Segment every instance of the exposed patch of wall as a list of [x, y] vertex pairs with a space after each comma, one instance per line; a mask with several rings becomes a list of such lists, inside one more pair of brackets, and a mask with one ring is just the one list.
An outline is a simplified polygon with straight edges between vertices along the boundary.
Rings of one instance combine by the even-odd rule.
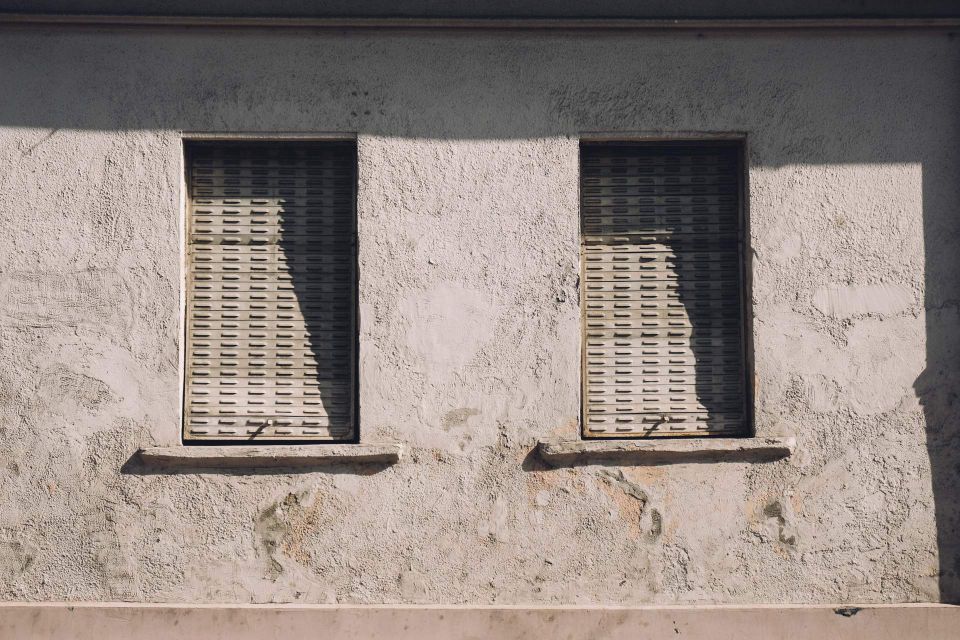
[[841, 318], [871, 314], [882, 315], [895, 315], [908, 309], [915, 302], [914, 294], [904, 286], [883, 283], [868, 285], [848, 285], [844, 286], [834, 285], [820, 289], [813, 294], [813, 305], [824, 314]]
[[0, 284], [0, 295], [3, 301], [2, 314], [10, 321], [40, 325], [54, 323], [72, 325], [88, 324], [97, 325], [113, 319], [120, 320], [116, 315], [130, 309], [130, 294], [118, 273], [102, 270], [93, 269], [77, 272], [30, 272], [8, 273]]
[[[0, 411], [0, 598], [24, 600], [125, 600], [186, 602], [515, 603], [884, 602], [934, 600], [951, 584], [943, 497], [952, 480], [941, 459], [932, 479], [927, 433], [950, 452], [956, 360], [944, 334], [956, 325], [956, 295], [928, 274], [956, 254], [958, 194], [957, 41], [939, 33], [697, 35], [462, 33], [377, 34], [16, 30], [0, 38], [4, 95], [0, 114]], [[179, 442], [181, 131], [357, 131], [359, 156], [360, 376], [361, 439], [404, 441], [410, 453], [400, 465], [377, 471], [350, 468], [308, 473], [145, 473], [128, 459], [141, 446]], [[538, 437], [576, 436], [580, 388], [578, 137], [594, 132], [746, 131], [749, 139], [751, 260], [758, 435], [795, 434], [799, 452], [781, 462], [549, 469], [531, 454]]]

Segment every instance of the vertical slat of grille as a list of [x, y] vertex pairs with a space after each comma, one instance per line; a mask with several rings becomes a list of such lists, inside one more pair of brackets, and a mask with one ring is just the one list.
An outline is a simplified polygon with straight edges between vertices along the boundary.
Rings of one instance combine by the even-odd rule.
[[355, 146], [345, 143], [281, 143], [273, 144], [198, 144], [190, 149], [189, 182], [187, 334], [185, 406], [185, 440], [316, 440], [349, 439], [354, 435], [355, 414]]
[[734, 147], [674, 145], [664, 146], [596, 144], [582, 146], [581, 206], [583, 247], [584, 379], [584, 436], [591, 437], [742, 435], [747, 427], [741, 279], [740, 167], [738, 150]]

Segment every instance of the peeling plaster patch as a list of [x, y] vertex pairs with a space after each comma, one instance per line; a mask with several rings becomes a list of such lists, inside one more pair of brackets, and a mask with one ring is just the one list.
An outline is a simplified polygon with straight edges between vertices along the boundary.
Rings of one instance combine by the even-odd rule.
[[912, 385], [925, 367], [924, 349], [926, 340], [921, 323], [911, 317], [901, 317], [886, 320], [867, 318], [855, 322], [848, 332], [848, 340], [857, 348], [848, 350], [850, 363], [837, 371], [845, 371], [847, 376], [846, 395], [851, 407], [857, 412], [864, 415], [878, 414], [892, 410], [908, 395], [913, 396]]
[[28, 541], [24, 541], [13, 529], [1, 529], [0, 534], [0, 570], [6, 575], [17, 575], [26, 572], [34, 563], [38, 551], [37, 547]]
[[320, 511], [322, 503], [319, 495], [309, 496], [305, 493], [289, 493], [283, 500], [271, 505], [262, 512], [256, 521], [255, 530], [261, 545], [269, 560], [267, 576], [275, 580], [284, 572], [286, 559], [290, 559], [302, 565], [311, 565], [312, 556], [308, 544], [311, 534], [320, 527]]
[[121, 538], [121, 533], [115, 530], [108, 514], [107, 519], [109, 526], [103, 530], [90, 532], [86, 535], [86, 542], [89, 546], [93, 563], [100, 573], [113, 599], [128, 600], [135, 599], [139, 591], [137, 572], [128, 547]]
[[443, 427], [448, 429], [454, 427], [462, 426], [468, 421], [470, 417], [476, 416], [480, 414], [479, 410], [472, 408], [460, 408], [448, 412], [443, 416], [442, 421]]
[[815, 412], [826, 413], [836, 411], [840, 403], [840, 392], [839, 385], [833, 380], [821, 374], [813, 374], [804, 380], [805, 393], [808, 406]]
[[635, 499], [640, 503], [641, 512], [648, 502], [648, 496], [641, 486], [625, 478], [623, 470], [612, 471], [604, 470], [600, 472], [600, 477], [605, 480], [608, 484], [619, 487], [625, 494]]
[[113, 398], [113, 393], [109, 385], [102, 381], [85, 374], [70, 370], [59, 365], [44, 374], [37, 392], [37, 401], [55, 404], [67, 404], [73, 411], [78, 407], [88, 412], [93, 413], [103, 404]]
[[[65, 273], [43, 272], [23, 272], [6, 274], [0, 283], [0, 316], [25, 323], [70, 325], [87, 324], [100, 325], [129, 313], [132, 307], [129, 289], [119, 274], [111, 270], [91, 269]], [[129, 324], [130, 318], [122, 318], [125, 324]]]
[[758, 424], [763, 424], [763, 407], [776, 407], [769, 417], [778, 420], [782, 418], [784, 407], [789, 406], [796, 410], [824, 412], [849, 410], [865, 416], [887, 412], [897, 407], [906, 397], [915, 395], [911, 386], [925, 367], [925, 336], [923, 319], [907, 315], [889, 318], [867, 317], [847, 321], [841, 329], [843, 341], [839, 341], [819, 330], [810, 322], [792, 311], [770, 311], [757, 324], [757, 343], [768, 347], [757, 352], [758, 377], [764, 382], [758, 388]]
[[[647, 509], [650, 499], [646, 490], [638, 484], [626, 478], [622, 470], [613, 471], [604, 469], [599, 472], [599, 477], [604, 481], [601, 485], [617, 506], [620, 517], [637, 528], [637, 532], [648, 542], [654, 542], [661, 536], [663, 529], [662, 514], [655, 508]], [[645, 523], [645, 517], [649, 512], [649, 524]], [[611, 491], [607, 489], [615, 489], [618, 491]]]
[[486, 522], [482, 523], [478, 530], [479, 535], [484, 538], [493, 543], [499, 543], [510, 542], [512, 538], [510, 527], [510, 511], [509, 506], [503, 496], [498, 496], [494, 501], [490, 514]]
[[429, 582], [423, 572], [413, 568], [412, 564], [408, 563], [404, 570], [401, 572], [398, 578], [398, 585], [400, 593], [404, 600], [408, 602], [427, 602], [430, 600], [429, 591]]
[[663, 524], [661, 512], [654, 508], [650, 510], [650, 516], [651, 524], [649, 528], [645, 533], [645, 537], [648, 542], [654, 542], [662, 535], [663, 529]]
[[766, 505], [763, 510], [764, 515], [772, 526], [776, 533], [776, 538], [779, 542], [791, 547], [797, 546], [798, 538], [796, 531], [793, 524], [794, 516], [792, 509], [788, 501], [774, 500]]
[[408, 322], [407, 343], [412, 351], [423, 361], [435, 366], [426, 369], [445, 376], [448, 372], [445, 368], [456, 369], [469, 363], [484, 344], [493, 337], [498, 314], [494, 301], [480, 291], [450, 283], [444, 283], [428, 291], [421, 296], [405, 304], [404, 315]]
[[684, 547], [673, 545], [667, 545], [664, 550], [664, 586], [675, 592], [681, 593], [693, 591], [694, 587], [690, 580], [691, 564], [690, 552]]
[[813, 305], [824, 314], [839, 318], [847, 318], [866, 314], [894, 315], [906, 310], [914, 301], [914, 293], [907, 287], [889, 283], [863, 285], [832, 285], [817, 290], [813, 296]]

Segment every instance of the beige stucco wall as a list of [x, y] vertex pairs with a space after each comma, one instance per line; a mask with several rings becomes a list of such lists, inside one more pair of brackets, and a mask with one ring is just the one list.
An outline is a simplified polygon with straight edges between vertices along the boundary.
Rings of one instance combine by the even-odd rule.
[[[0, 598], [196, 602], [625, 603], [925, 601], [957, 597], [957, 451], [958, 209], [960, 202], [960, 41], [940, 32], [702, 34], [232, 31], [10, 29], [0, 35], [0, 229]], [[359, 153], [361, 439], [406, 442], [410, 452], [399, 465], [376, 471], [154, 473], [130, 459], [138, 447], [180, 441], [182, 132], [357, 132]], [[797, 436], [797, 454], [778, 462], [548, 469], [531, 453], [538, 437], [576, 434], [579, 402], [578, 137], [595, 132], [745, 132], [749, 141], [757, 433]]]

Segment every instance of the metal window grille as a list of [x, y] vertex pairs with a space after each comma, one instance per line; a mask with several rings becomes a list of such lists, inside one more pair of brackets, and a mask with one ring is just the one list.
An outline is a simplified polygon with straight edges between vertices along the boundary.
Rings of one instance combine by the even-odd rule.
[[348, 440], [356, 435], [356, 220], [355, 211], [356, 151], [354, 143], [198, 143], [188, 146], [188, 209], [185, 413], [185, 440]]
[[744, 339], [742, 171], [740, 147], [726, 144], [597, 144], [581, 146], [581, 206], [583, 297], [583, 432], [585, 437], [626, 437], [744, 435], [749, 430]]

